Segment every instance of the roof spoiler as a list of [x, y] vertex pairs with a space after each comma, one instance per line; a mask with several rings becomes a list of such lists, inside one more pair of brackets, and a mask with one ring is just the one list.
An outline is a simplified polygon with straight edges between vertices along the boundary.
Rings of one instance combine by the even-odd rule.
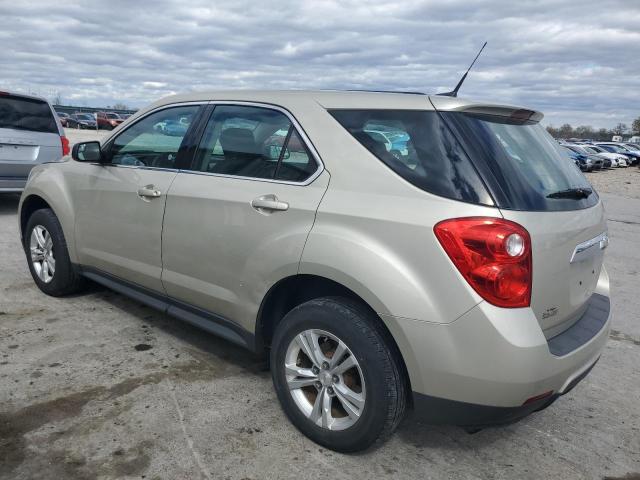
[[507, 105], [491, 105], [475, 103], [471, 103], [460, 99], [440, 96], [432, 96], [430, 99], [434, 108], [439, 111], [450, 111], [461, 112], [474, 115], [501, 117], [517, 123], [537, 123], [541, 121], [544, 116], [541, 112], [529, 109]]

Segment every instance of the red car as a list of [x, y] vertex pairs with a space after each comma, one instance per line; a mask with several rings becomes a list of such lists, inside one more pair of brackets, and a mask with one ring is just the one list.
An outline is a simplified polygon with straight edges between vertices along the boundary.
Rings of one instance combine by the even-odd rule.
[[124, 121], [117, 113], [113, 112], [97, 112], [97, 121], [98, 129], [105, 129], [112, 130]]
[[62, 112], [56, 112], [62, 126], [64, 127], [68, 127], [68, 121], [70, 117], [70, 115], [66, 113]]

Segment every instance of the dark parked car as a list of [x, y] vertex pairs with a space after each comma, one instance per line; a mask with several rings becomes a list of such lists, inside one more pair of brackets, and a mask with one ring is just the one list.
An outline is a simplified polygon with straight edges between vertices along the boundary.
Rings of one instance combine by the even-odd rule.
[[585, 155], [578, 153], [563, 145], [563, 149], [567, 152], [568, 157], [583, 171], [590, 172], [593, 170], [593, 162]]
[[[602, 170], [605, 165], [603, 159], [595, 153], [590, 152], [585, 149], [584, 146], [578, 145], [566, 144], [562, 146], [570, 149], [576, 153], [585, 156], [590, 159], [593, 165], [593, 170]], [[609, 166], [612, 164], [609, 160]]]
[[96, 129], [97, 126], [96, 121], [92, 114], [86, 113], [76, 113], [69, 116], [67, 120], [67, 128], [88, 129]]

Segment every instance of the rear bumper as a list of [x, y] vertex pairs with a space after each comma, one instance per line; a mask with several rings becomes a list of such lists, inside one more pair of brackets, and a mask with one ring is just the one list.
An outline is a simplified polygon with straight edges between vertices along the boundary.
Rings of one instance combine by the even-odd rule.
[[[597, 287], [583, 316], [570, 328], [550, 339], [545, 337], [531, 308], [504, 309], [482, 302], [449, 325], [406, 320], [398, 321], [394, 334], [406, 363], [412, 387], [415, 415], [428, 422], [475, 426], [512, 422], [536, 410], [544, 408], [571, 389], [586, 376], [599, 358], [608, 338], [610, 323], [609, 283], [607, 273], [603, 267]], [[549, 395], [539, 400], [531, 400], [545, 393]]]
[[16, 176], [0, 176], [0, 192], [21, 192], [25, 187], [28, 177]]
[[440, 424], [479, 428], [510, 424], [518, 421], [534, 412], [547, 408], [561, 396], [569, 392], [583, 379], [588, 375], [599, 359], [594, 362], [570, 382], [565, 390], [561, 393], [554, 393], [539, 399], [514, 407], [500, 407], [476, 404], [434, 397], [413, 392], [413, 416], [415, 420], [435, 425]]

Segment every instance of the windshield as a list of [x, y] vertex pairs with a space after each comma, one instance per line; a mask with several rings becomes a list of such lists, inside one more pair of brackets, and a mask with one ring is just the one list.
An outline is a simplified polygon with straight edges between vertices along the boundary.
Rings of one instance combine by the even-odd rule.
[[119, 115], [118, 115], [114, 113], [107, 113], [106, 116], [109, 119], [120, 119]]
[[556, 193], [574, 189], [591, 189], [591, 186], [574, 162], [567, 161], [566, 152], [548, 133], [540, 124], [503, 117], [483, 115], [473, 115], [456, 112], [445, 112], [441, 114], [452, 128], [484, 178], [499, 206], [507, 209], [531, 211], [545, 211], [572, 210], [589, 207], [597, 203], [597, 195], [593, 194], [585, 198], [569, 198], [555, 196]]
[[58, 133], [58, 128], [52, 112], [48, 104], [44, 101], [17, 96], [8, 95], [0, 96], [0, 128], [6, 128], [39, 132], [54, 133]]
[[87, 114], [76, 114], [76, 118], [82, 120], [94, 120], [94, 119], [91, 115]]
[[620, 153], [624, 153], [624, 150], [619, 147], [615, 145], [611, 145], [605, 144], [607, 145], [600, 145], [600, 147], [610, 152]]

